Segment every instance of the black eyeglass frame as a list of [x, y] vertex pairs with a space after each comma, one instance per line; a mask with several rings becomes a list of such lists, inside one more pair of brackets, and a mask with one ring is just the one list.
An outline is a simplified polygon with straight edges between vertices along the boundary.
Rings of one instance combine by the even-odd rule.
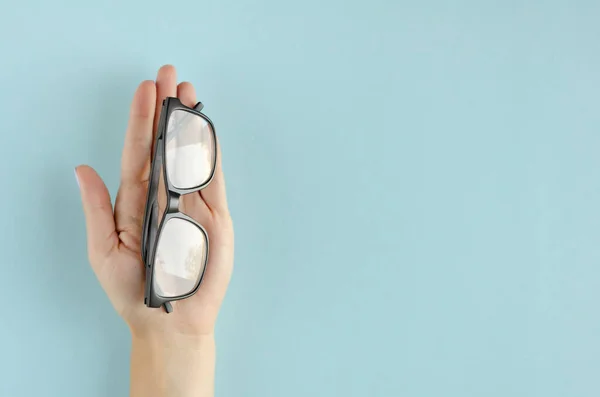
[[[209, 255], [209, 241], [207, 232], [200, 224], [187, 215], [179, 211], [179, 202], [180, 196], [200, 191], [206, 187], [213, 179], [217, 162], [217, 143], [214, 125], [210, 119], [201, 112], [203, 106], [200, 101], [193, 109], [183, 105], [178, 98], [168, 97], [163, 101], [154, 145], [146, 204], [145, 208], [142, 232], [141, 252], [146, 272], [145, 295], [144, 302], [146, 306], [153, 308], [164, 306], [168, 314], [173, 310], [170, 302], [187, 298], [195, 294], [200, 286], [204, 275]], [[195, 286], [189, 293], [174, 297], [164, 297], [158, 294], [154, 285], [154, 264], [157, 247], [162, 232], [167, 222], [175, 218], [181, 219], [191, 223], [201, 231], [206, 241], [206, 254], [201, 273]], [[171, 183], [168, 177], [166, 160], [166, 138], [168, 122], [174, 111], [186, 111], [204, 119], [210, 125], [214, 144], [214, 161], [209, 178], [199, 186], [184, 189], [176, 187]], [[158, 218], [159, 214], [158, 201], [158, 191], [161, 173], [161, 166], [165, 184], [167, 199], [165, 210], [160, 221]]]

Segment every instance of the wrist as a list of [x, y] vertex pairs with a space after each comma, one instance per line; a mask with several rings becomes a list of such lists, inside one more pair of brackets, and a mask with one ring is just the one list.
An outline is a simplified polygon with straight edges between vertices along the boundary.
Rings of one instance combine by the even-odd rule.
[[132, 333], [131, 370], [131, 397], [176, 397], [199, 396], [206, 397], [214, 395], [215, 340], [213, 334], [201, 335], [191, 335], [159, 333], [145, 333], [141, 335]]
[[202, 350], [215, 344], [214, 333], [200, 334], [188, 334], [167, 330], [159, 330], [142, 332], [131, 330], [131, 334], [132, 344], [144, 345], [146, 347], [153, 350], [180, 350], [189, 352]]

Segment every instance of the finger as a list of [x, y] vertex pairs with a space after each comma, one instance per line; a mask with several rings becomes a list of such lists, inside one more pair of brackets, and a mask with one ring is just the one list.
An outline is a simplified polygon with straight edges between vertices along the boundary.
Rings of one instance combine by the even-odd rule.
[[150, 155], [153, 147], [152, 132], [156, 99], [156, 88], [153, 81], [144, 81], [137, 89], [131, 104], [129, 121], [122, 155], [121, 182], [115, 204], [115, 224], [120, 239], [126, 247], [136, 252], [140, 249], [139, 244], [141, 236], [141, 229], [150, 168]]
[[225, 215], [229, 215], [228, 205], [227, 203], [224, 174], [222, 168], [222, 158], [220, 145], [217, 138], [217, 162], [214, 177], [210, 184], [200, 192], [203, 199], [214, 214], [215, 213]]
[[177, 96], [183, 104], [191, 108], [193, 108], [196, 103], [196, 93], [194, 88], [192, 84], [188, 82], [183, 82], [178, 85], [177, 90]]
[[154, 81], [144, 81], [139, 86], [134, 95], [130, 109], [130, 116], [123, 149], [122, 159], [121, 180], [126, 183], [138, 184], [143, 181], [147, 181], [149, 174], [149, 164], [150, 156], [153, 144], [152, 137], [152, 132], [156, 100], [156, 87]]
[[118, 238], [115, 225], [110, 197], [109, 193], [103, 181], [91, 167], [83, 165], [76, 168], [75, 171], [80, 190], [86, 222], [87, 237], [88, 243], [88, 253], [90, 261], [96, 272], [100, 269], [96, 267], [105, 261], [101, 260], [108, 257], [112, 250], [118, 246]]
[[175, 97], [177, 94], [177, 82], [176, 69], [171, 65], [164, 65], [159, 69], [156, 80], [157, 93], [156, 102], [156, 108], [154, 118], [154, 130], [153, 138], [155, 137], [163, 101], [166, 97]]

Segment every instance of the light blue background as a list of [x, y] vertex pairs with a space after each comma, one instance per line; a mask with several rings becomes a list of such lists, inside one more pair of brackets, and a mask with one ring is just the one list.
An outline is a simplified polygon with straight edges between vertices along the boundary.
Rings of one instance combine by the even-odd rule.
[[0, 19], [1, 223], [0, 396], [122, 396], [128, 393], [129, 332], [112, 309], [87, 264], [83, 218], [72, 167], [87, 162], [102, 173], [113, 195], [117, 188], [121, 148], [131, 95], [140, 80], [151, 78], [163, 62], [177, 65], [182, 79], [194, 82], [221, 139], [231, 207], [236, 227], [236, 270], [218, 325], [217, 396], [399, 396], [485, 396], [588, 397], [600, 395], [600, 3], [594, 1], [294, 1], [139, 1], [1, 2]]

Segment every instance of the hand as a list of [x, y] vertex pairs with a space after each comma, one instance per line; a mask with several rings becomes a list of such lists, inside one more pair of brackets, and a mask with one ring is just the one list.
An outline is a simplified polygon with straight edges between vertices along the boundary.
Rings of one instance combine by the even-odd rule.
[[226, 201], [225, 184], [219, 152], [215, 175], [210, 185], [200, 192], [182, 196], [180, 210], [198, 221], [207, 231], [210, 243], [209, 259], [203, 280], [196, 294], [187, 299], [173, 302], [174, 313], [167, 314], [162, 308], [152, 309], [144, 305], [145, 270], [140, 253], [142, 223], [150, 169], [150, 158], [154, 145], [154, 137], [163, 99], [168, 96], [177, 97], [187, 106], [193, 107], [197, 101], [194, 86], [186, 82], [177, 85], [175, 67], [165, 66], [159, 70], [156, 81], [144, 81], [139, 85], [132, 102], [121, 162], [121, 181], [113, 213], [108, 190], [102, 180], [92, 168], [82, 165], [75, 170], [80, 188], [86, 221], [89, 260], [98, 279], [119, 315], [126, 321], [132, 333], [135, 347], [136, 341], [141, 341], [154, 349], [185, 347], [201, 348], [211, 341], [218, 312], [229, 282], [233, 266], [233, 228]]

